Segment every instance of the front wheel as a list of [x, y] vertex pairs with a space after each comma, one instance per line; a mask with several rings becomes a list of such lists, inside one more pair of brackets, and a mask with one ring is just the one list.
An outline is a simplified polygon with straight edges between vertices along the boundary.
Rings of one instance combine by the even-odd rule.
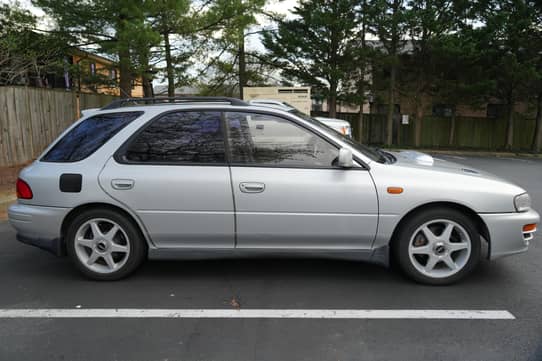
[[67, 252], [78, 269], [88, 277], [97, 280], [116, 280], [125, 277], [134, 271], [144, 261], [146, 254], [146, 244], [136, 226], [125, 216], [109, 209], [94, 209], [82, 213], [75, 217], [68, 228], [66, 236]]
[[465, 214], [453, 209], [430, 209], [419, 213], [408, 219], [398, 232], [394, 244], [394, 257], [405, 274], [416, 281], [427, 284], [442, 285], [454, 283], [472, 272], [478, 263], [480, 256], [480, 238], [475, 225]]

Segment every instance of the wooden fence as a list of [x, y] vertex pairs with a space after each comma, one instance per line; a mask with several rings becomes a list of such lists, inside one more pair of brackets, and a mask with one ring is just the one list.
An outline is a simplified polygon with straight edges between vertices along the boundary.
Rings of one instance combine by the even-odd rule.
[[[77, 119], [77, 93], [59, 90], [12, 86], [0, 87], [0, 167], [11, 166], [27, 163], [37, 157], [57, 136]], [[81, 110], [106, 105], [116, 98], [112, 96], [97, 94], [80, 94], [79, 102]]]
[[[479, 118], [469, 117], [457, 117], [454, 140], [453, 144], [448, 144], [451, 124], [451, 119], [447, 117], [431, 117], [424, 117], [422, 124], [421, 147], [428, 148], [434, 148], [486, 150], [501, 150], [505, 148], [506, 132], [506, 119]], [[363, 142], [373, 145], [383, 145], [385, 140], [386, 120], [385, 115], [373, 114], [364, 114]], [[529, 150], [533, 137], [535, 125], [535, 120], [524, 117], [518, 114], [514, 120], [514, 133], [513, 150]], [[395, 138], [394, 145], [406, 147], [414, 147], [414, 123], [411, 119], [408, 125], [402, 125], [398, 118], [394, 123]], [[353, 134], [357, 140], [359, 123], [357, 113], [338, 113], [336, 117], [350, 122], [353, 129]], [[328, 116], [323, 112], [313, 112], [313, 116]]]

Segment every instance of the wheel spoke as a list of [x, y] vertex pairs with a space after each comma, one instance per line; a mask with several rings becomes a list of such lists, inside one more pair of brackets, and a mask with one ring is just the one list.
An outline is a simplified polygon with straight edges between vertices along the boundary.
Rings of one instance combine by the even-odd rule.
[[93, 234], [93, 239], [99, 238], [103, 238], [104, 236], [102, 232], [99, 227], [98, 222], [94, 221], [93, 220], [90, 224], [91, 229]]
[[448, 223], [445, 228], [440, 238], [445, 241], [449, 241], [451, 236], [454, 229], [454, 225], [450, 223]]
[[103, 256], [104, 259], [110, 269], [115, 269], [116, 267], [116, 265], [113, 259], [111, 254], [106, 254], [108, 255]]
[[94, 246], [95, 242], [96, 241], [92, 240], [86, 239], [82, 237], [78, 237], [76, 241], [77, 244], [88, 248], [92, 248]]
[[111, 252], [115, 252], [126, 253], [129, 251], [127, 246], [114, 243], [113, 241], [110, 246], [110, 248]]
[[432, 250], [430, 245], [426, 245], [424, 246], [416, 247], [412, 247], [411, 249], [411, 253], [414, 254], [424, 254], [428, 255], [432, 253]]
[[439, 259], [436, 257], [430, 255], [424, 268], [426, 272], [430, 272], [434, 269], [435, 265], [439, 262]]
[[87, 261], [87, 265], [92, 265], [98, 260], [100, 256], [98, 252], [93, 251]]
[[433, 232], [426, 226], [422, 228], [422, 231], [424, 235], [429, 243], [433, 243], [435, 242], [437, 238]]
[[104, 234], [104, 238], [110, 241], [113, 241], [113, 239], [116, 234], [119, 230], [120, 228], [118, 225], [114, 224], [112, 228], [106, 233]]
[[454, 261], [449, 254], [447, 256], [443, 257], [442, 261], [451, 269], [454, 270], [458, 268], [458, 266]]
[[469, 246], [469, 244], [465, 242], [449, 242], [447, 246], [451, 253], [452, 252], [458, 251], [460, 250], [467, 249]]

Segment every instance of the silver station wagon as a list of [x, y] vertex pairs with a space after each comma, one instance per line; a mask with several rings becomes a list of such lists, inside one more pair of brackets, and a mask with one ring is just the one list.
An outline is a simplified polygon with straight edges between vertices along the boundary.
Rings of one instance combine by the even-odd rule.
[[208, 97], [165, 99], [160, 98], [119, 100], [101, 109], [90, 112], [63, 133], [38, 159], [21, 171], [17, 185], [18, 201], [8, 209], [9, 219], [17, 231], [18, 240], [71, 258], [76, 267], [87, 276], [100, 280], [116, 280], [131, 274], [146, 259], [279, 255], [341, 257], [397, 266], [413, 280], [431, 284], [449, 284], [471, 273], [482, 257], [493, 259], [526, 251], [539, 221], [539, 215], [531, 209], [529, 196], [524, 189], [490, 174], [412, 151], [386, 152], [355, 143], [310, 118], [267, 107], [253, 106], [236, 99]]

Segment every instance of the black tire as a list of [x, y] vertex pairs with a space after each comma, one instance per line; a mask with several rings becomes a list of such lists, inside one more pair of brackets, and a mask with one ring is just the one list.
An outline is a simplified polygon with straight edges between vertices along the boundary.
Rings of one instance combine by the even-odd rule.
[[[139, 229], [132, 220], [121, 213], [107, 208], [97, 208], [85, 211], [77, 215], [70, 223], [67, 229], [65, 241], [67, 253], [71, 260], [79, 271], [89, 278], [94, 280], [105, 281], [112, 281], [121, 279], [133, 273], [143, 262], [147, 257], [147, 245]], [[124, 264], [117, 270], [110, 273], [101, 273], [93, 271], [85, 266], [76, 254], [75, 245], [75, 238], [78, 230], [85, 222], [97, 218], [111, 220], [119, 225], [129, 238], [125, 242], [129, 242], [130, 251]]]
[[[446, 285], [454, 283], [460, 280], [472, 272], [478, 264], [480, 259], [481, 247], [480, 235], [474, 222], [465, 214], [458, 210], [450, 208], [429, 208], [421, 211], [412, 215], [401, 225], [392, 241], [392, 255], [394, 263], [402, 270], [404, 274], [413, 280], [420, 283], [432, 285]], [[451, 276], [439, 278], [435, 277], [431, 277], [419, 271], [414, 265], [410, 258], [409, 251], [409, 245], [414, 234], [419, 227], [433, 220], [448, 220], [456, 223], [462, 227], [467, 233], [470, 239], [471, 245], [470, 255], [461, 269]]]

